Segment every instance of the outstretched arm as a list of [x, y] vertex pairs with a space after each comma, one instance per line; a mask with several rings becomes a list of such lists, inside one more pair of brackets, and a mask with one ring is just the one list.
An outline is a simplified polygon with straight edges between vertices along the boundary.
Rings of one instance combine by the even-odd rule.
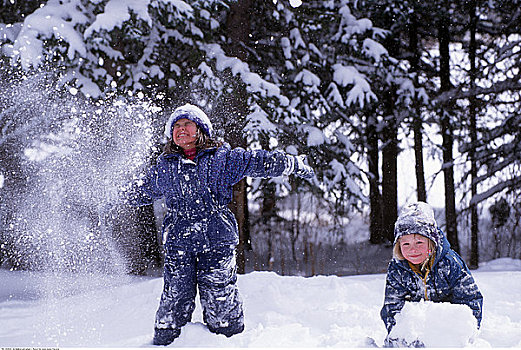
[[280, 151], [252, 150], [246, 150], [242, 148], [236, 148], [229, 151], [226, 157], [226, 163], [223, 170], [227, 173], [227, 176], [232, 184], [236, 183], [246, 176], [260, 178], [268, 178], [294, 174], [301, 177], [310, 178], [314, 177], [314, 171], [310, 166], [306, 164], [303, 156], [293, 156]]

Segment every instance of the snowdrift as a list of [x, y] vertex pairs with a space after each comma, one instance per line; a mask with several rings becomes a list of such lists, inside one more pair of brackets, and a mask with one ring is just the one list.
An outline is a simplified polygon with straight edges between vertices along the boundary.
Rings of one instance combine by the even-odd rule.
[[[142, 277], [89, 275], [60, 275], [0, 270], [0, 278], [3, 282], [0, 293], [0, 346], [38, 347], [150, 347], [153, 334], [153, 321], [162, 287], [162, 279]], [[302, 277], [283, 277], [271, 272], [253, 272], [239, 277], [239, 286], [244, 302], [246, 328], [243, 333], [230, 338], [210, 333], [203, 324], [200, 305], [197, 305], [192, 322], [183, 328], [181, 336], [170, 346], [175, 347], [365, 347], [370, 344], [369, 337], [373, 338], [380, 347], [387, 333], [379, 315], [383, 300], [385, 278], [384, 274], [341, 277], [332, 276]], [[407, 327], [405, 336], [415, 336], [423, 332], [445, 332], [441, 344], [426, 333], [421, 334], [428, 346], [469, 347], [521, 347], [521, 269], [517, 260], [505, 260], [493, 263], [493, 269], [486, 266], [473, 273], [484, 296], [484, 309], [482, 329], [474, 334], [468, 323], [473, 321], [460, 305], [420, 303], [404, 309], [403, 315], [409, 324], [414, 324], [416, 328]], [[443, 316], [443, 321], [435, 319]]]

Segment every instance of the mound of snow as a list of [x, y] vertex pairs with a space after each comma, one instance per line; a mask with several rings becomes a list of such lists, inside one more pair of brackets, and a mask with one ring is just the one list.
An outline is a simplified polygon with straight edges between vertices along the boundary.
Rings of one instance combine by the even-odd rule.
[[507, 258], [500, 258], [491, 261], [480, 264], [479, 271], [521, 271], [521, 260], [517, 259]]
[[[298, 277], [281, 276], [271, 272], [254, 272], [238, 276], [239, 289], [244, 302], [245, 332], [229, 338], [211, 333], [203, 323], [202, 308], [197, 299], [193, 320], [183, 328], [181, 335], [171, 346], [182, 348], [354, 348], [381, 346], [387, 334], [380, 316], [385, 285], [385, 274], [337, 277], [333, 276]], [[163, 286], [163, 279], [147, 277], [69, 274], [64, 276], [51, 273], [0, 270], [0, 331], [0, 345], [4, 347], [149, 348], [151, 344], [155, 314]], [[481, 330], [471, 343], [476, 321], [467, 307], [459, 305], [423, 303], [407, 305], [397, 319], [399, 323], [393, 332], [394, 337], [401, 327], [403, 336], [413, 341], [418, 337], [429, 347], [449, 347], [521, 348], [521, 271], [491, 272], [475, 271], [474, 276], [484, 296], [484, 310]]]
[[400, 313], [395, 316], [396, 324], [393, 328], [390, 334], [390, 338], [396, 338], [405, 340], [409, 344], [419, 339], [427, 347], [464, 347], [472, 343], [477, 333], [477, 322], [471, 310], [468, 306], [448, 303], [436, 303], [428, 301], [415, 302], [417, 303], [409, 302], [405, 303], [404, 307]]

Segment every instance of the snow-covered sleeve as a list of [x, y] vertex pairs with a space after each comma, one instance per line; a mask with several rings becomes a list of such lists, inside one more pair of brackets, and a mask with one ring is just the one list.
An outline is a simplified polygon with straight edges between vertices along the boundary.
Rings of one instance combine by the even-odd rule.
[[227, 182], [232, 185], [238, 182], [246, 176], [258, 178], [268, 178], [281, 176], [285, 174], [285, 170], [289, 167], [287, 154], [281, 151], [251, 150], [246, 150], [242, 148], [236, 148], [232, 149], [228, 149], [224, 164], [221, 165], [226, 178]]
[[402, 281], [400, 272], [393, 260], [389, 265], [386, 280], [384, 304], [381, 310], [380, 315], [389, 333], [396, 322], [394, 316], [401, 311], [405, 303], [408, 290]]
[[469, 306], [477, 320], [478, 328], [480, 327], [482, 316], [483, 297], [469, 269], [459, 255], [453, 251], [450, 251], [448, 255], [451, 260], [451, 267], [450, 280], [452, 292], [452, 298], [451, 302], [457, 304], [464, 304]]
[[161, 198], [163, 194], [157, 185], [158, 175], [158, 167], [157, 165], [148, 169], [146, 173], [137, 180], [130, 184], [129, 189], [126, 191], [125, 196], [127, 203], [133, 206], [142, 206], [146, 205], [153, 204], [154, 200]]

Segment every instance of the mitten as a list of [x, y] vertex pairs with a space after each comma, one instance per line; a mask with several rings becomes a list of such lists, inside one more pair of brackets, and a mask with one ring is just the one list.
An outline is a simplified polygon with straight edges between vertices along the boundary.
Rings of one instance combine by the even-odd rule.
[[384, 347], [387, 348], [397, 348], [395, 347], [404, 348], [404, 347], [411, 348], [425, 348], [425, 346], [423, 342], [418, 339], [415, 340], [410, 343], [405, 340], [406, 339], [398, 338], [390, 338], [388, 335], [384, 341]]
[[294, 155], [287, 155], [288, 162], [285, 173], [286, 175], [293, 174], [299, 177], [309, 179], [313, 178], [315, 175], [314, 171], [307, 163], [306, 156], [304, 155], [292, 156]]

